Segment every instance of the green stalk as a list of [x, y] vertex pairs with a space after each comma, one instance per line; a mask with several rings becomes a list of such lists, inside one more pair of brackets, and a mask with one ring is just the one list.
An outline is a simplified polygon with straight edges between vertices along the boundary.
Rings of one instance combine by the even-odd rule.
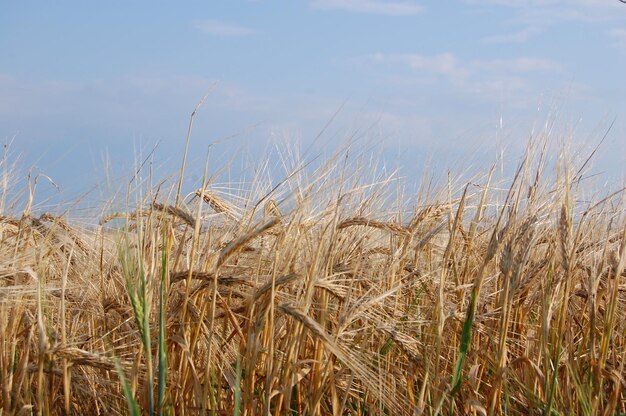
[[241, 382], [242, 370], [241, 355], [237, 357], [236, 366], [236, 376], [234, 396], [234, 407], [233, 416], [241, 416]]
[[149, 307], [147, 282], [145, 272], [141, 260], [139, 262], [139, 288], [136, 288], [132, 274], [134, 259], [132, 258], [120, 248], [119, 253], [126, 282], [126, 288], [133, 310], [134, 317], [139, 330], [142, 343], [146, 353], [147, 378], [149, 415], [154, 416], [154, 386], [152, 362], [150, 333], [149, 316], [150, 311]]
[[558, 368], [558, 358], [561, 353], [561, 344], [559, 343], [556, 348], [556, 352], [555, 357], [556, 357], [555, 362], [553, 373], [551, 378], [550, 387], [548, 398], [548, 402], [544, 412], [543, 413], [544, 416], [550, 416], [552, 413], [552, 407], [555, 390], [557, 378]]

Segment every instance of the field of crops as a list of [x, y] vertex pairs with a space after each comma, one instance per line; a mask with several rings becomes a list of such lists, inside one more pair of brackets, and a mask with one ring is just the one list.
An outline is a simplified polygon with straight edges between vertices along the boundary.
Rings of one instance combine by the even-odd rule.
[[586, 186], [585, 164], [547, 153], [542, 143], [533, 143], [508, 179], [490, 165], [476, 177], [434, 181], [424, 178], [415, 194], [402, 193], [402, 179], [373, 175], [364, 159], [341, 152], [314, 170], [296, 159], [284, 177], [269, 180], [262, 166], [254, 182], [225, 189], [212, 182], [208, 174], [187, 196], [181, 190], [184, 167], [176, 178], [139, 195], [129, 186], [127, 210], [104, 213], [87, 225], [73, 220], [71, 211], [65, 215], [35, 210], [36, 192], [21, 210], [3, 212], [0, 221], [0, 415], [67, 414], [287, 415], [582, 414], [616, 415], [626, 413], [626, 224], [624, 194], [620, 189], [596, 189]]

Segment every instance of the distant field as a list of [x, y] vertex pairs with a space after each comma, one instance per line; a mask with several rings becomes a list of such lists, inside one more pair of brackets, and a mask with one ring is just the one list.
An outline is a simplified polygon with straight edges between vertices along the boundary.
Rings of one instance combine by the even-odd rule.
[[[487, 166], [482, 176], [434, 185], [425, 179], [417, 194], [403, 197], [398, 179], [372, 176], [370, 167], [341, 153], [313, 172], [294, 161], [294, 170], [281, 181], [267, 182], [262, 169], [252, 185], [221, 193], [208, 181], [185, 197], [176, 180], [148, 191], [129, 212], [107, 212], [88, 226], [78, 226], [70, 213], [65, 217], [34, 211], [29, 204], [22, 212], [3, 212], [0, 221], [0, 410], [0, 415], [62, 414], [291, 415], [577, 414], [626, 415], [626, 211], [620, 186], [602, 192], [585, 186], [584, 165], [563, 159], [548, 167], [543, 147], [529, 146], [528, 155], [511, 178], [500, 178]], [[130, 189], [128, 199], [134, 202], [139, 196]]]

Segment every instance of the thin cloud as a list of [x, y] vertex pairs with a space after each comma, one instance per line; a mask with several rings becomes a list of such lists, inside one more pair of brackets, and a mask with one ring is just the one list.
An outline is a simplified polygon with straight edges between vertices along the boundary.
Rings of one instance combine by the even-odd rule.
[[210, 35], [222, 37], [235, 37], [249, 35], [255, 33], [252, 29], [244, 26], [216, 20], [202, 20], [194, 23], [194, 27], [201, 32]]
[[519, 58], [508, 59], [486, 60], [480, 60], [474, 61], [469, 65], [474, 69], [495, 72], [503, 72], [501, 73], [512, 72], [522, 73], [529, 72], [556, 72], [562, 70], [561, 65], [557, 62], [552, 60], [528, 57], [517, 57]]
[[326, 10], [341, 10], [353, 12], [394, 16], [401, 16], [414, 15], [420, 13], [424, 8], [413, 1], [396, 1], [374, 0], [311, 0], [310, 5], [313, 9]]
[[415, 53], [395, 54], [376, 53], [365, 57], [366, 61], [383, 64], [391, 63], [392, 64], [402, 64], [414, 71], [423, 71], [446, 76], [453, 78], [461, 78], [467, 75], [465, 70], [459, 65], [456, 57], [450, 52], [430, 56]]
[[505, 20], [504, 23], [509, 26], [518, 26], [518, 30], [508, 34], [498, 34], [486, 37], [481, 40], [486, 43], [523, 43], [533, 36], [540, 34], [552, 27], [562, 24], [576, 22], [590, 25], [614, 21], [626, 21], [623, 12], [623, 4], [616, 0], [608, 0], [604, 1], [598, 0], [464, 0], [465, 3], [476, 6], [508, 8], [511, 12], [512, 17]]
[[494, 35], [485, 37], [481, 40], [485, 43], [496, 44], [522, 43], [525, 43], [532, 37], [542, 32], [542, 30], [536, 27], [528, 27], [512, 33]]
[[615, 21], [626, 21], [624, 14], [619, 12], [623, 5], [616, 0], [611, 1], [589, 0], [465, 0], [466, 4], [489, 7], [493, 6], [510, 9], [512, 16], [502, 22], [507, 26], [516, 28], [507, 33], [498, 33], [481, 38], [481, 42], [489, 44], [505, 44], [524, 43], [556, 26], [575, 22], [590, 25], [595, 25]]
[[509, 59], [481, 60], [474, 60], [465, 62], [461, 61], [452, 53], [448, 52], [442, 54], [432, 55], [425, 55], [413, 53], [393, 54], [376, 53], [365, 57], [365, 61], [377, 63], [403, 63], [413, 70], [423, 70], [441, 74], [453, 75], [458, 73], [463, 70], [479, 70], [482, 72], [498, 72], [502, 71], [511, 72], [531, 72], [536, 71], [553, 72], [561, 70], [561, 65], [556, 61], [547, 59], [528, 57], [520, 57]]
[[540, 72], [547, 73], [555, 73], [562, 70], [561, 64], [553, 60], [529, 57], [520, 57], [509, 59], [475, 60], [460, 60], [453, 53], [448, 52], [434, 55], [425, 55], [413, 53], [393, 54], [377, 53], [352, 60], [356, 63], [387, 65], [397, 69], [403, 67], [416, 74], [432, 74], [443, 77], [458, 86], [466, 86], [487, 75], [491, 77], [501, 78], [510, 74], [524, 74]]
[[523, 56], [510, 59], [486, 59], [472, 60], [460, 59], [451, 52], [441, 54], [427, 55], [407, 53], [403, 54], [390, 54], [378, 53], [351, 60], [356, 64], [368, 68], [379, 67], [377, 73], [382, 74], [387, 74], [391, 71], [394, 81], [401, 78], [405, 86], [414, 84], [416, 80], [422, 82], [426, 85], [436, 85], [440, 88], [448, 86], [453, 91], [474, 95], [485, 100], [496, 100], [504, 96], [516, 97], [519, 103], [528, 104], [527, 100], [529, 96], [526, 91], [533, 89], [533, 83], [536, 78], [536, 74], [558, 74], [562, 69], [561, 63], [553, 60]]
[[616, 3], [599, 0], [465, 0], [465, 3], [477, 5], [494, 6], [504, 6], [514, 8], [532, 8], [552, 6], [558, 7], [567, 6], [584, 6], [586, 7], [612, 9], [620, 6]]
[[[0, 94], [3, 98], [0, 102], [0, 118], [14, 118], [20, 116], [25, 108], [29, 110], [27, 114], [28, 118], [34, 120], [43, 117], [56, 117], [61, 119], [75, 113], [87, 122], [95, 120], [92, 114], [98, 114], [97, 118], [105, 115], [131, 121], [133, 116], [148, 117], [161, 108], [171, 108], [183, 104], [195, 105], [200, 94], [210, 89], [216, 83], [215, 79], [193, 76], [152, 76], [148, 74], [96, 79], [84, 81], [67, 81], [51, 80], [35, 81], [6, 74], [0, 73]], [[231, 83], [221, 81], [212, 91], [204, 106], [231, 112], [262, 112], [270, 108], [277, 108], [276, 99], [255, 93], [244, 87]], [[111, 102], [123, 104], [111, 106]]]

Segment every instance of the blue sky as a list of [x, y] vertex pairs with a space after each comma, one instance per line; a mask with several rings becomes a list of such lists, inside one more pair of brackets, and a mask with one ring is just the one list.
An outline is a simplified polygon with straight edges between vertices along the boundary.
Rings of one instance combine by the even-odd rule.
[[470, 158], [489, 161], [500, 148], [516, 149], [548, 120], [553, 120], [555, 142], [573, 135], [576, 145], [589, 150], [596, 144], [616, 116], [616, 122], [600, 152], [598, 171], [623, 180], [626, 146], [626, 5], [616, 0], [473, 0], [448, 2], [361, 0], [282, 1], [216, 1], [4, 2], [0, 16], [0, 132], [27, 165], [52, 177], [63, 189], [75, 191], [98, 181], [106, 158], [115, 174], [129, 172], [138, 150], [147, 154], [157, 141], [156, 160], [173, 169], [181, 156], [189, 114], [207, 90], [212, 89], [196, 120], [192, 144], [192, 164], [201, 172], [208, 143], [223, 139], [216, 162], [225, 161], [241, 148], [252, 161], [269, 144], [294, 142], [311, 143], [329, 120], [334, 120], [315, 145], [318, 153], [353, 135], [384, 143], [384, 148], [409, 175], [419, 173], [424, 160], [431, 158], [443, 169]]

